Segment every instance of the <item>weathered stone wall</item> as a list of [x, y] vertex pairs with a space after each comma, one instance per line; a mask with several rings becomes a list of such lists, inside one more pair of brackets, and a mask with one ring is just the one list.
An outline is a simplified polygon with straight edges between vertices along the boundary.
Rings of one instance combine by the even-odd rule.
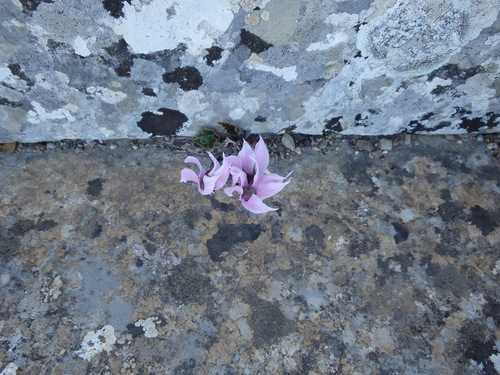
[[225, 121], [256, 133], [277, 132], [285, 128], [299, 133], [316, 134], [331, 132], [373, 135], [407, 132], [435, 133], [496, 132], [500, 130], [500, 24], [498, 0], [240, 0], [1, 0], [0, 8], [0, 141], [43, 141], [67, 138], [99, 139], [120, 138], [143, 138], [152, 135], [194, 135], [203, 127], [216, 127], [218, 121]]

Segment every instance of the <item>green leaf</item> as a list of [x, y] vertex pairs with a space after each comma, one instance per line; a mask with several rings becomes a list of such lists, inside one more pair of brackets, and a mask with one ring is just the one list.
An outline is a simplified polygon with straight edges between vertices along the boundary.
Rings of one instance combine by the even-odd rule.
[[223, 122], [218, 122], [225, 130], [230, 136], [238, 136], [242, 133], [241, 129], [229, 123]]
[[192, 138], [192, 141], [202, 147], [209, 149], [213, 148], [215, 144], [219, 139], [219, 136], [213, 130], [209, 129], [203, 129], [199, 134]]

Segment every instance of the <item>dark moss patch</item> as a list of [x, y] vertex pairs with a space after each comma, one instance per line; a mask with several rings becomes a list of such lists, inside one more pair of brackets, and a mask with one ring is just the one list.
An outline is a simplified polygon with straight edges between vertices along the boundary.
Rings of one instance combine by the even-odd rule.
[[9, 230], [9, 235], [17, 237], [21, 237], [31, 230], [44, 231], [50, 230], [59, 224], [53, 220], [40, 220], [36, 223], [30, 219], [21, 219], [14, 224]]
[[279, 221], [274, 221], [271, 226], [271, 242], [274, 243], [278, 243], [282, 241], [284, 237], [282, 226], [282, 223]]
[[235, 210], [235, 206], [233, 204], [229, 204], [220, 202], [216, 199], [214, 195], [210, 195], [212, 196], [209, 196], [212, 206], [215, 210], [223, 212], [228, 212], [233, 211]]
[[103, 183], [107, 180], [99, 178], [98, 178], [87, 182], [88, 183], [87, 194], [94, 197], [99, 197], [102, 191], [103, 185]]
[[162, 282], [162, 287], [166, 288], [166, 291], [169, 292], [176, 302], [187, 304], [195, 302], [202, 303], [207, 299], [214, 290], [214, 288], [209, 277], [202, 273], [197, 263], [191, 259], [185, 259], [178, 265], [173, 268], [170, 275], [165, 282]]
[[248, 302], [252, 307], [251, 316], [249, 320], [249, 324], [253, 332], [253, 343], [256, 348], [260, 348], [264, 346], [273, 344], [276, 340], [292, 331], [293, 326], [291, 322], [286, 319], [277, 305], [255, 297], [251, 297]]
[[61, 42], [53, 41], [55, 40], [48, 38], [46, 44], [49, 49], [49, 50], [54, 51], [60, 49], [68, 48], [69, 46], [66, 44]]
[[360, 153], [356, 156], [351, 158], [348, 157], [341, 161], [339, 168], [345, 179], [350, 183], [355, 183], [369, 187], [373, 188], [374, 186], [371, 176], [367, 173], [366, 169], [372, 165], [371, 160], [364, 156], [364, 155]]
[[460, 128], [465, 129], [469, 133], [478, 131], [483, 129], [489, 129], [498, 126], [498, 121], [500, 114], [496, 114], [489, 112], [482, 118], [474, 118], [470, 119], [466, 117], [462, 117], [462, 121], [459, 125]]
[[203, 57], [206, 62], [207, 66], [214, 66], [213, 62], [218, 60], [222, 57], [222, 53], [223, 49], [217, 46], [213, 46], [207, 49], [208, 54]]
[[500, 324], [500, 301], [495, 299], [494, 297], [488, 295], [485, 298], [487, 302], [483, 307], [483, 312], [486, 317], [492, 317], [496, 325], [499, 326]]
[[426, 268], [426, 272], [435, 288], [439, 290], [443, 294], [447, 296], [453, 296], [457, 298], [469, 294], [469, 291], [467, 279], [451, 265], [441, 266], [433, 263], [429, 263]]
[[463, 211], [464, 207], [460, 204], [452, 201], [447, 201], [439, 206], [437, 212], [444, 222], [452, 222], [465, 217], [465, 215]]
[[122, 37], [118, 42], [113, 44], [109, 47], [104, 48], [111, 58], [107, 63], [113, 68], [118, 76], [123, 77], [129, 77], [131, 69], [133, 65], [133, 55], [130, 51], [127, 43]]
[[488, 211], [477, 205], [471, 208], [471, 213], [468, 218], [468, 222], [469, 221], [479, 229], [480, 229], [483, 235], [486, 236], [492, 232], [498, 225], [500, 221], [500, 215], [498, 212], [494, 212]]
[[35, 223], [33, 220], [29, 219], [22, 219], [18, 221], [9, 229], [9, 230], [10, 235], [17, 237], [21, 237], [25, 235], [28, 232], [34, 229], [35, 229]]
[[308, 226], [305, 230], [306, 244], [306, 246], [313, 248], [318, 248], [323, 249], [325, 248], [325, 244], [324, 240], [325, 236], [323, 230], [319, 227], [313, 224], [313, 225]]
[[364, 116], [364, 118], [361, 114], [357, 114], [355, 117], [355, 119], [354, 126], [358, 127], [361, 126], [366, 127], [370, 125], [371, 124], [369, 120], [368, 116]]
[[451, 90], [452, 90], [452, 86], [447, 86], [437, 85], [431, 92], [431, 94], [436, 95], [441, 95]]
[[323, 131], [323, 135], [329, 134], [332, 133], [339, 133], [343, 131], [343, 129], [341, 125], [341, 123], [343, 116], [338, 116], [340, 117], [334, 117], [328, 120], [325, 120], [325, 126]]
[[133, 57], [142, 59], [153, 62], [167, 71], [171, 71], [175, 68], [180, 66], [182, 62], [182, 58], [184, 55], [187, 48], [185, 44], [181, 43], [175, 49], [169, 50], [163, 50], [146, 54], [134, 54]]
[[143, 88], [142, 93], [147, 96], [155, 97], [157, 96], [153, 89], [151, 88]]
[[478, 174], [478, 178], [488, 181], [488, 180], [493, 181], [500, 185], [500, 168], [494, 165], [488, 165], [486, 166], [482, 166], [477, 170]]
[[154, 255], [156, 253], [157, 249], [157, 247], [151, 243], [144, 240], [143, 243], [145, 243], [145, 248], [148, 254], [150, 255]]
[[181, 129], [183, 125], [188, 119], [184, 114], [179, 111], [165, 108], [160, 108], [159, 111], [163, 113], [159, 115], [151, 112], [146, 112], [142, 113], [142, 119], [138, 123], [139, 128], [148, 133], [152, 133], [152, 136], [161, 135], [174, 135]]
[[91, 239], [94, 239], [98, 237], [102, 234], [103, 228], [103, 227], [101, 224], [95, 223], [92, 228], [91, 236]]
[[40, 221], [36, 224], [35, 229], [39, 231], [46, 231], [58, 226], [58, 223], [53, 220], [43, 220], [41, 221]]
[[348, 252], [349, 256], [357, 258], [358, 257], [363, 254], [368, 253], [372, 250], [378, 248], [379, 244], [376, 242], [371, 241], [365, 238], [356, 238], [349, 243], [348, 248]]
[[10, 257], [14, 257], [19, 253], [20, 247], [20, 243], [12, 234], [7, 232], [4, 228], [0, 228], [0, 256]]
[[408, 125], [409, 128], [407, 132], [410, 134], [414, 134], [420, 132], [432, 132], [447, 127], [451, 125], [451, 123], [446, 121], [441, 122], [434, 126], [426, 126], [422, 124], [419, 120], [412, 120]]
[[222, 260], [222, 254], [225, 252], [231, 252], [237, 244], [254, 241], [259, 237], [262, 232], [261, 226], [254, 224], [250, 224], [232, 225], [223, 223], [218, 226], [219, 228], [217, 233], [212, 238], [207, 241], [208, 252], [212, 261], [219, 262]]
[[392, 223], [394, 230], [395, 228], [396, 233], [394, 237], [396, 244], [398, 244], [407, 240], [409, 235], [409, 232], [406, 227], [402, 224], [395, 222]]
[[22, 80], [26, 82], [27, 86], [31, 87], [32, 86], [34, 85], [34, 81], [28, 77], [19, 64], [15, 63], [11, 63], [13, 64], [8, 64], [7, 68], [8, 67], [12, 74], [18, 77]]
[[22, 106], [22, 103], [20, 102], [14, 102], [2, 97], [0, 97], [0, 105], [6, 106], [14, 108], [18, 108]]
[[25, 12], [28, 12], [35, 11], [40, 4], [43, 3], [52, 3], [55, 1], [51, 0], [19, 0], [23, 8], [24, 13]]
[[162, 79], [167, 83], [178, 83], [181, 89], [185, 91], [196, 90], [203, 84], [203, 79], [200, 73], [196, 68], [191, 66], [186, 66], [188, 67], [176, 68], [174, 71], [163, 74]]
[[272, 44], [268, 43], [259, 37], [253, 34], [245, 29], [240, 29], [241, 44], [249, 48], [251, 52], [258, 54], [265, 51], [273, 46]]
[[428, 81], [432, 81], [434, 78], [438, 77], [445, 80], [450, 79], [457, 81], [457, 83], [463, 83], [469, 78], [475, 75], [483, 70], [483, 67], [476, 67], [468, 69], [459, 69], [458, 65], [452, 64], [447, 64], [443, 66], [430, 73], [428, 77]]
[[131, 5], [131, 0], [104, 0], [102, 1], [103, 5], [104, 9], [105, 9], [110, 13], [112, 17], [117, 18], [122, 17], [124, 16], [123, 9], [123, 3], [126, 2]]
[[190, 359], [183, 361], [180, 365], [176, 366], [171, 374], [174, 375], [193, 375], [197, 374], [197, 371], [195, 371], [196, 367], [196, 361], [194, 358], [190, 358]]
[[142, 326], [137, 326], [133, 323], [131, 323], [126, 326], [127, 330], [128, 333], [132, 334], [132, 337], [135, 338], [139, 337], [144, 335], [145, 332]]
[[183, 218], [184, 222], [189, 229], [194, 229], [195, 227], [196, 222], [198, 221], [199, 217], [200, 216], [198, 211], [193, 209], [188, 209], [185, 213], [184, 211]]
[[472, 360], [481, 365], [482, 365], [482, 373], [488, 375], [494, 375], [498, 374], [490, 358], [494, 354], [498, 354], [498, 350], [495, 349], [495, 342], [493, 334], [485, 335], [488, 330], [486, 327], [475, 321], [469, 321], [464, 323], [464, 324], [460, 331], [457, 346], [459, 352], [463, 353], [463, 357], [466, 362]]
[[460, 239], [460, 233], [456, 230], [452, 230], [446, 229], [440, 233], [441, 241], [437, 245], [434, 251], [438, 254], [443, 256], [447, 256], [456, 257], [459, 255], [459, 251], [456, 249], [459, 247]]
[[256, 122], [266, 122], [267, 120], [267, 118], [259, 115], [260, 116], [258, 116], [253, 120]]

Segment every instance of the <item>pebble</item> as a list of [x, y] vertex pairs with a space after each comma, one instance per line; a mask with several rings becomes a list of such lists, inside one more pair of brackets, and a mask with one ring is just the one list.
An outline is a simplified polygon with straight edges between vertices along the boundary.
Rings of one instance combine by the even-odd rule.
[[476, 139], [478, 142], [483, 142], [484, 140], [484, 136], [481, 134], [477, 136]]
[[411, 145], [411, 134], [405, 134], [404, 143], [406, 145]]
[[383, 151], [388, 151], [392, 150], [393, 146], [392, 140], [390, 139], [381, 139], [379, 142], [379, 148]]
[[497, 143], [494, 142], [492, 143], [487, 144], [487, 148], [490, 150], [498, 150], [499, 147]]
[[285, 133], [282, 138], [281, 140], [283, 145], [288, 149], [294, 151], [295, 149], [295, 144], [294, 140], [290, 134], [286, 133]]
[[10, 273], [2, 273], [0, 276], [0, 287], [4, 287], [8, 285], [9, 284], [11, 280], [11, 276]]

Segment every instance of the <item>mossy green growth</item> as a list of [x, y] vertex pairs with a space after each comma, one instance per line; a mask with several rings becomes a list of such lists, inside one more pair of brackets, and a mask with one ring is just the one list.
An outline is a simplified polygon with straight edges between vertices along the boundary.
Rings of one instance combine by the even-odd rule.
[[209, 149], [213, 148], [216, 142], [220, 139], [216, 132], [210, 129], [203, 129], [199, 134], [192, 138], [192, 141], [202, 147]]

